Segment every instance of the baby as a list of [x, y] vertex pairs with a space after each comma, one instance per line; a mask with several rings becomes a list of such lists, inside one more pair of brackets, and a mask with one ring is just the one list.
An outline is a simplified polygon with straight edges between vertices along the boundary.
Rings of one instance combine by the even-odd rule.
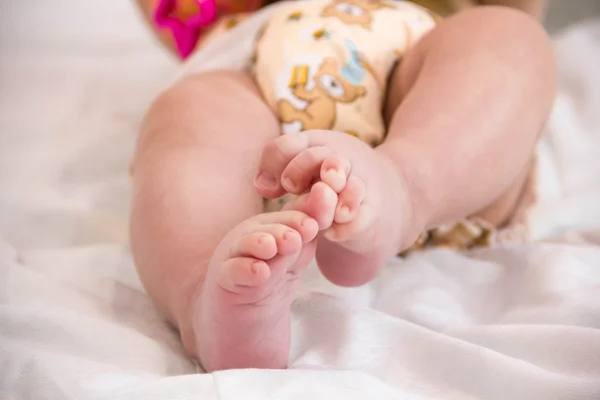
[[[525, 10], [493, 6], [472, 7], [440, 20], [423, 8], [395, 0], [316, 0], [278, 3], [249, 16], [239, 26], [213, 36], [189, 62], [189, 73], [155, 100], [142, 125], [133, 166], [134, 183], [131, 222], [131, 247], [141, 280], [157, 306], [179, 330], [184, 347], [209, 371], [232, 368], [286, 368], [290, 344], [290, 308], [300, 276], [314, 258], [324, 276], [336, 285], [359, 286], [372, 280], [389, 259], [413, 246], [425, 231], [472, 216], [496, 228], [505, 225], [513, 216], [533, 164], [534, 147], [552, 105], [555, 88], [555, 63], [549, 38], [533, 17], [540, 17], [544, 3], [534, 0], [488, 1]], [[230, 51], [242, 62], [195, 66], [193, 58]], [[279, 211], [264, 213], [264, 199], [278, 199], [287, 194], [295, 195]], [[248, 32], [248, 46], [226, 38], [237, 32]]]

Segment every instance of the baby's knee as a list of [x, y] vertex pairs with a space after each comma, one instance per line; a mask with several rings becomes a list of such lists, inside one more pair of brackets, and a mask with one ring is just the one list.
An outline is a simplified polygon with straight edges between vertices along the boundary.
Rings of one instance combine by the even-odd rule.
[[[473, 8], [471, 19], [478, 22], [480, 27], [490, 39], [490, 48], [497, 56], [499, 61], [512, 68], [520, 74], [523, 79], [527, 79], [540, 89], [539, 93], [540, 97], [548, 99], [553, 98], [555, 94], [557, 77], [556, 62], [552, 41], [543, 26], [534, 18], [522, 11], [506, 7], [492, 6]], [[486, 21], [485, 25], [480, 23]]]
[[539, 22], [524, 12], [507, 7], [495, 6], [480, 6], [458, 13], [441, 22], [426, 40], [423, 47], [425, 53], [443, 44], [453, 43], [444, 47], [446, 51], [436, 53], [441, 57], [452, 57], [453, 51], [469, 52], [487, 58], [490, 62], [490, 77], [513, 73], [518, 81], [527, 81], [538, 89], [540, 97], [549, 98], [554, 97], [556, 82], [556, 63], [552, 43], [547, 33]]
[[507, 46], [519, 51], [527, 50], [530, 56], [546, 53], [546, 57], [552, 53], [552, 43], [543, 26], [534, 18], [522, 11], [507, 7], [499, 6], [481, 6], [466, 10], [447, 19], [441, 25], [451, 25], [451, 30], [460, 30], [464, 32], [464, 39], [472, 41], [489, 41], [498, 46]]

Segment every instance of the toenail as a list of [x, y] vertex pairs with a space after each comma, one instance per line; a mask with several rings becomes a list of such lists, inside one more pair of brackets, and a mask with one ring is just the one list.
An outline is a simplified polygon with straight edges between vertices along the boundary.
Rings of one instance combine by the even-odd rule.
[[283, 179], [282, 184], [286, 190], [293, 190], [296, 188], [296, 184], [288, 177], [287, 177]]
[[345, 214], [349, 214], [350, 212], [350, 210], [348, 206], [346, 205], [342, 205], [341, 207], [340, 205], [339, 211], [340, 213]]
[[305, 218], [301, 220], [300, 225], [300, 226], [305, 227], [313, 220], [309, 218]]
[[283, 234], [283, 240], [288, 240], [292, 239], [293, 235], [294, 237], [294, 232], [292, 231], [288, 231]]
[[266, 189], [271, 189], [276, 187], [277, 183], [276, 179], [273, 175], [269, 173], [261, 170], [255, 179], [255, 185], [259, 186]]
[[258, 237], [257, 242], [258, 244], [262, 244], [269, 240], [269, 235], [263, 234]]
[[265, 263], [258, 261], [251, 263], [251, 269], [253, 273], [257, 273], [260, 268], [262, 268], [262, 265]]

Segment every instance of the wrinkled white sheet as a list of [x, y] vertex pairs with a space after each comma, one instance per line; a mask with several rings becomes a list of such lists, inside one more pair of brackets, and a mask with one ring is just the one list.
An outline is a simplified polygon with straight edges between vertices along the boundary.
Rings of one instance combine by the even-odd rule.
[[171, 79], [176, 67], [154, 47], [144, 28], [133, 23], [134, 14], [126, 2], [113, 2], [108, 10], [101, 0], [86, 2], [85, 10], [92, 9], [94, 18], [65, 20], [65, 0], [56, 0], [52, 9], [44, 2], [28, 0], [27, 27], [5, 22], [25, 17], [23, 9], [16, 0], [0, 2], [0, 230], [0, 399], [366, 399], [437, 398], [478, 399], [600, 399], [600, 131], [600, 20], [574, 28], [556, 41], [561, 77], [561, 91], [548, 135], [541, 147], [543, 166], [543, 198], [530, 217], [538, 236], [555, 236], [542, 243], [461, 254], [440, 250], [396, 261], [373, 284], [354, 290], [335, 288], [323, 281], [314, 268], [308, 273], [293, 309], [293, 346], [290, 371], [231, 371], [198, 375], [196, 364], [185, 356], [176, 335], [155, 312], [136, 277], [127, 248], [126, 216], [129, 186], [126, 171], [137, 121], [156, 90]]

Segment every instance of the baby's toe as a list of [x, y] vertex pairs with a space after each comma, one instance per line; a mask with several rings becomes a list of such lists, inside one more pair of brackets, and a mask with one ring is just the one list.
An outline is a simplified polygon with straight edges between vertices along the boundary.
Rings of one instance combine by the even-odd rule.
[[351, 169], [351, 163], [347, 158], [335, 155], [332, 155], [323, 160], [320, 170], [320, 179], [327, 184], [337, 193], [342, 192], [347, 184], [347, 180]]
[[344, 242], [352, 240], [357, 236], [355, 235], [363, 234], [372, 224], [375, 214], [374, 210], [368, 205], [363, 203], [357, 209], [356, 215], [348, 222], [344, 223], [333, 223], [331, 227], [324, 232], [324, 236], [329, 240], [335, 242]]
[[326, 184], [322, 182], [318, 182], [312, 186], [310, 193], [302, 195], [293, 200], [285, 206], [285, 209], [301, 211], [315, 220], [318, 224], [318, 229], [321, 230], [329, 228], [333, 221], [335, 210], [338, 199], [337, 194]]
[[[262, 226], [260, 230], [272, 236], [276, 243], [276, 254], [285, 255], [295, 254], [301, 250], [303, 241], [300, 233], [286, 225], [282, 224], [268, 224]], [[275, 256], [274, 253], [271, 257]]]
[[234, 247], [232, 250], [231, 257], [242, 256], [247, 256], [254, 257], [259, 259], [266, 260], [273, 258], [278, 253], [278, 247], [276, 239], [270, 233], [263, 231], [257, 231], [244, 235]]
[[307, 243], [313, 240], [317, 235], [319, 228], [317, 221], [305, 213], [297, 210], [288, 209], [284, 211], [264, 214], [260, 215], [259, 218], [260, 225], [252, 227], [252, 231], [264, 231], [263, 226], [271, 224], [283, 224], [299, 233], [301, 237], [302, 243]]
[[349, 222], [355, 218], [359, 210], [361, 204], [365, 196], [366, 191], [363, 181], [355, 177], [351, 177], [346, 185], [338, 196], [338, 202], [335, 213], [334, 220], [336, 223], [341, 224]]
[[233, 293], [239, 293], [245, 288], [259, 286], [267, 282], [270, 276], [270, 267], [263, 261], [248, 257], [235, 257], [227, 260], [220, 266], [218, 276], [218, 283], [221, 288]]
[[284, 194], [285, 190], [281, 183], [281, 177], [284, 170], [287, 166], [296, 156], [309, 147], [309, 141], [307, 136], [303, 135], [284, 135], [269, 141], [263, 150], [260, 161], [259, 168], [259, 172], [255, 179], [255, 186], [260, 195], [266, 198], [277, 198]]
[[332, 150], [326, 146], [315, 146], [304, 150], [291, 160], [282, 173], [281, 180], [283, 188], [289, 193], [298, 194], [305, 192], [313, 183], [319, 179], [321, 167], [324, 161], [332, 155]]

